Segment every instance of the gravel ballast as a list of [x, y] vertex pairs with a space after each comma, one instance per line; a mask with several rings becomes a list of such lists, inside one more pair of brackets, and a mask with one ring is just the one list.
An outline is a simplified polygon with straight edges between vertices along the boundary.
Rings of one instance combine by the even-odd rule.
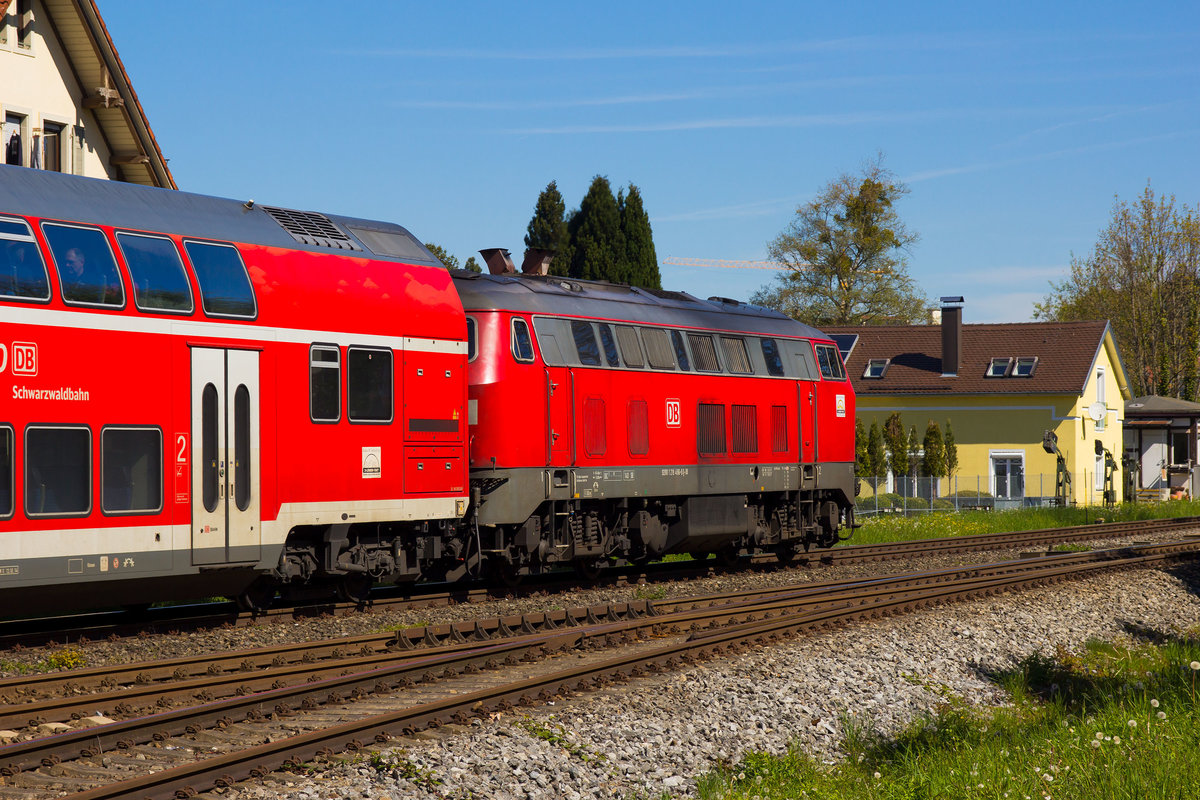
[[[818, 759], [836, 761], [844, 716], [888, 733], [935, 709], [947, 690], [981, 706], [1005, 702], [1004, 694], [984, 676], [1011, 667], [1031, 653], [1080, 648], [1088, 639], [1123, 640], [1132, 626], [1170, 633], [1200, 624], [1200, 565], [1183, 566], [1126, 571], [943, 607], [798, 638], [792, 642], [571, 698], [397, 741], [366, 754], [342, 756], [312, 771], [282, 772], [223, 791], [220, 796], [234, 800], [353, 798], [620, 798], [694, 794], [695, 779], [717, 764], [734, 764], [749, 750], [782, 753], [793, 742]], [[563, 603], [562, 596], [403, 612], [395, 615], [371, 614], [88, 645], [88, 664], [168, 657], [178, 652], [245, 648], [277, 641], [333, 637], [399, 624], [416, 624], [536, 610]], [[990, 560], [1013, 555], [1000, 553], [945, 557], [936, 562], [876, 564], [763, 574], [743, 573], [669, 586], [669, 595], [689, 595], [807, 579], [821, 580]], [[571, 605], [628, 599], [646, 589], [592, 590], [572, 596]]]

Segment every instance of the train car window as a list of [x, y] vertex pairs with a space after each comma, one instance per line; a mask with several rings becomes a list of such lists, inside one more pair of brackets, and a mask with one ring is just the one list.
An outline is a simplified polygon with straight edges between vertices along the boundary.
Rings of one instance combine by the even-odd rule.
[[468, 362], [473, 362], [477, 355], [477, 323], [474, 317], [466, 316], [467, 330]]
[[185, 241], [184, 245], [199, 283], [203, 310], [208, 317], [252, 318], [256, 316], [256, 301], [246, 269], [239, 253], [232, 245], [193, 241]]
[[611, 367], [619, 367], [620, 365], [616, 341], [612, 332], [611, 326], [606, 323], [598, 323], [601, 342], [603, 349], [607, 365]]
[[30, 517], [69, 516], [87, 516], [91, 510], [92, 485], [91, 476], [91, 430], [84, 426], [30, 426], [25, 429], [25, 514]]
[[771, 407], [772, 419], [772, 452], [777, 453], [785, 453], [789, 450], [788, 429], [788, 415], [786, 406], [776, 405]]
[[844, 380], [844, 372], [837, 348], [830, 345], [817, 345], [815, 348], [821, 374], [826, 380]]
[[792, 352], [799, 370], [799, 376], [801, 380], [816, 381], [819, 377], [811, 346], [808, 341], [793, 341], [792, 346]]
[[600, 355], [594, 331], [591, 323], [577, 320], [572, 320], [571, 325], [572, 332], [579, 358], [581, 364], [589, 366], [600, 366]]
[[15, 489], [14, 481], [15, 463], [15, 449], [14, 430], [8, 426], [0, 426], [0, 518], [7, 518], [13, 516]]
[[629, 454], [633, 456], [643, 456], [648, 454], [649, 447], [648, 420], [648, 409], [646, 401], [642, 399], [633, 399], [629, 401], [627, 412], [627, 433]]
[[606, 451], [606, 411], [604, 399], [599, 397], [590, 397], [585, 400], [583, 411], [583, 428], [584, 448], [587, 455], [595, 457], [603, 456]]
[[44, 222], [42, 228], [50, 247], [59, 277], [63, 300], [69, 304], [86, 306], [121, 307], [125, 304], [124, 289], [109, 243], [103, 232], [98, 229]]
[[250, 432], [251, 414], [249, 389], [242, 383], [236, 388], [234, 396], [234, 481], [234, 499], [239, 511], [247, 511], [251, 497], [251, 459]]
[[670, 338], [665, 330], [658, 328], [641, 328], [642, 340], [645, 346], [649, 364], [653, 369], [675, 370], [675, 365]]
[[512, 342], [512, 355], [518, 362], [529, 363], [534, 361], [534, 353], [531, 336], [527, 322], [521, 318], [517, 317], [512, 320], [511, 330]]
[[785, 372], [781, 356], [777, 345], [774, 339], [768, 338], [764, 338], [760, 341], [762, 351], [767, 368], [769, 374], [773, 376], [783, 376]]
[[696, 370], [703, 372], [720, 372], [720, 366], [718, 361], [712, 336], [689, 333], [687, 336]]
[[310, 417], [313, 422], [329, 423], [340, 421], [341, 414], [340, 401], [341, 375], [340, 350], [337, 345], [319, 345], [315, 344], [310, 347]]
[[218, 424], [218, 393], [214, 385], [210, 383], [203, 388], [201, 399], [202, 430], [201, 435], [201, 470], [202, 500], [205, 510], [210, 513], [216, 510], [219, 490], [220, 468], [218, 464], [219, 437]]
[[179, 254], [174, 243], [165, 237], [119, 232], [116, 238], [129, 270], [133, 285], [135, 305], [140, 310], [173, 313], [192, 313], [194, 305], [190, 286]]
[[732, 452], [741, 454], [756, 453], [758, 449], [757, 422], [757, 406], [751, 405], [732, 405]]
[[101, 507], [104, 514], [126, 514], [155, 513], [162, 510], [163, 486], [162, 433], [157, 427], [108, 427], [101, 430]]
[[702, 455], [724, 455], [726, 450], [725, 406], [721, 404], [700, 403], [698, 407], [698, 452]]
[[645, 362], [636, 329], [626, 325], [617, 325], [616, 333], [621, 353], [627, 367], [634, 368], [644, 368]]
[[0, 298], [8, 300], [44, 301], [50, 298], [48, 275], [40, 250], [29, 226], [22, 220], [0, 217]]
[[356, 347], [348, 347], [347, 352], [347, 395], [348, 417], [351, 422], [388, 422], [392, 421], [393, 397], [393, 355], [390, 350]]
[[684, 371], [690, 371], [690, 364], [686, 348], [683, 339], [682, 334], [675, 329], [670, 332], [673, 347], [680, 369]]
[[744, 339], [737, 337], [724, 337], [720, 338], [726, 362], [730, 372], [737, 374], [749, 374], [753, 372], [746, 346]]

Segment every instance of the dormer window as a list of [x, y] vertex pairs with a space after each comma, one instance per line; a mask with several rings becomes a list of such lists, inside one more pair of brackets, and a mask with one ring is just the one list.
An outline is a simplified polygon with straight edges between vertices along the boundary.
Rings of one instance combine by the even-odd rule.
[[1034, 372], [1038, 363], [1038, 357], [1018, 357], [1012, 372], [1012, 377], [1030, 377]]
[[881, 379], [884, 375], [890, 363], [890, 359], [886, 358], [874, 358], [868, 360], [867, 365], [862, 376], [865, 379]]
[[1013, 360], [1010, 356], [1006, 358], [992, 358], [986, 373], [986, 377], [993, 378], [998, 378], [1007, 376]]

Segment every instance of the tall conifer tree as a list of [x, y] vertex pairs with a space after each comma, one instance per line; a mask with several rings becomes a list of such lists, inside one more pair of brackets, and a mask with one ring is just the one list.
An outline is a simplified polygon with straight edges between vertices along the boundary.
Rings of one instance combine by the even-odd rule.
[[625, 249], [628, 272], [623, 282], [644, 288], [661, 289], [661, 280], [649, 217], [644, 208], [640, 192], [637, 186], [630, 184], [628, 193], [620, 192], [618, 196], [621, 229], [625, 240]]
[[594, 280], [620, 281], [626, 272], [625, 240], [621, 230], [620, 211], [608, 180], [603, 176], [596, 176], [581, 203], [579, 210], [572, 215], [568, 225], [571, 247], [570, 276], [581, 279]]
[[555, 251], [555, 255], [550, 267], [550, 274], [564, 276], [568, 275], [570, 264], [569, 239], [566, 218], [566, 205], [553, 179], [538, 196], [533, 216], [528, 224], [524, 242], [527, 248], [541, 248]]

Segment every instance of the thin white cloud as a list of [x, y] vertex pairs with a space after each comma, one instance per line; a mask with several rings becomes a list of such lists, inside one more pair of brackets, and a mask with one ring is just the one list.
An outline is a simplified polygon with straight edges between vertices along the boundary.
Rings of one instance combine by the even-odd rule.
[[730, 205], [651, 217], [653, 224], [676, 222], [690, 222], [772, 215], [784, 209], [793, 207], [799, 199], [795, 196], [767, 199], [749, 203]]
[[1120, 109], [1107, 113], [1076, 120], [1067, 121], [1029, 131], [999, 145], [1005, 147], [1016, 145], [1037, 137], [1042, 136], [1066, 129], [1080, 126], [1091, 125], [1131, 115], [1152, 113], [1180, 106], [1181, 102], [1174, 102]]
[[1200, 129], [1191, 129], [1113, 142], [1102, 143], [1058, 150], [1021, 157], [922, 171], [903, 177], [904, 182], [911, 184], [954, 175], [965, 174], [1004, 168], [1093, 152], [1100, 152], [1163, 141], [1194, 136], [1200, 133]]

